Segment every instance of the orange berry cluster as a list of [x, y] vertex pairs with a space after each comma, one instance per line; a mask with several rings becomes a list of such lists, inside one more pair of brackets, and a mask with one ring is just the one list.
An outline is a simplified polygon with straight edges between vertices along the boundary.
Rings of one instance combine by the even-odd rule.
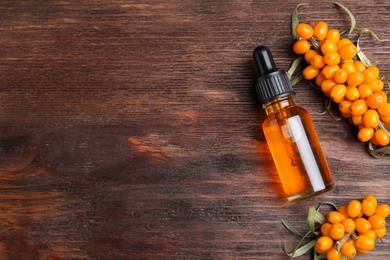
[[373, 249], [374, 249], [376, 240], [383, 238], [386, 234], [386, 219], [390, 213], [390, 206], [387, 204], [378, 204], [376, 197], [372, 195], [367, 195], [362, 201], [356, 200], [352, 200], [345, 206], [340, 206], [337, 210], [329, 212], [327, 218], [327, 222], [321, 225], [321, 234], [317, 240], [314, 249], [319, 254], [326, 254], [328, 260], [340, 260], [343, 256], [349, 259], [353, 259], [358, 253], [364, 254]]
[[295, 42], [293, 46], [293, 51], [297, 54], [303, 55], [309, 65], [302, 71], [303, 77], [308, 80], [313, 80], [321, 89], [325, 95], [329, 97], [335, 102], [339, 104], [339, 109], [343, 117], [350, 119], [353, 124], [359, 126], [358, 139], [362, 142], [366, 142], [371, 140], [375, 145], [385, 146], [389, 144], [390, 140], [388, 132], [380, 127], [380, 122], [386, 124], [390, 124], [390, 104], [387, 100], [387, 93], [383, 91], [384, 87], [384, 82], [379, 78], [380, 70], [375, 66], [366, 67], [364, 63], [356, 58], [358, 50], [356, 45], [349, 38], [341, 38], [339, 30], [333, 29], [328, 29], [327, 22], [319, 21], [313, 27], [309, 24], [303, 23], [298, 24], [295, 30], [300, 39]]

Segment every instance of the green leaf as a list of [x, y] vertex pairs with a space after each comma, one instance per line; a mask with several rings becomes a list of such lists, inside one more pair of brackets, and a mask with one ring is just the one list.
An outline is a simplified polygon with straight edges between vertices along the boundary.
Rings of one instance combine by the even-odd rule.
[[369, 141], [369, 151], [372, 156], [376, 158], [381, 158], [385, 156], [386, 155], [390, 155], [390, 146], [387, 146], [379, 148], [375, 148], [371, 141], [370, 143]]
[[315, 244], [317, 239], [315, 239], [300, 247], [294, 251], [293, 251], [291, 256], [289, 257], [293, 258], [301, 256], [307, 252], [314, 247]]
[[297, 68], [302, 62], [304, 60], [304, 56], [303, 55], [298, 57], [292, 62], [292, 64], [290, 68], [286, 73], [289, 79], [291, 80], [291, 79]]
[[356, 20], [353, 14], [347, 7], [342, 4], [338, 2], [333, 3], [338, 6], [344, 10], [349, 16], [351, 21], [351, 26], [347, 37], [351, 36], [350, 35], [353, 31], [356, 25]]
[[315, 231], [316, 215], [317, 211], [315, 207], [310, 207], [308, 211], [308, 214], [307, 221], [310, 231], [314, 232]]
[[297, 35], [295, 29], [299, 23], [298, 12], [298, 8], [303, 5], [310, 5], [307, 3], [299, 3], [295, 8], [292, 15], [292, 35], [294, 40], [299, 40], [300, 37]]
[[290, 81], [292, 86], [294, 86], [304, 78], [302, 73], [299, 74], [295, 77], [290, 80], [292, 81]]
[[282, 219], [281, 221], [285, 228], [287, 229], [294, 234], [298, 236], [299, 236], [303, 237], [304, 235], [297, 231], [297, 230], [284, 220]]

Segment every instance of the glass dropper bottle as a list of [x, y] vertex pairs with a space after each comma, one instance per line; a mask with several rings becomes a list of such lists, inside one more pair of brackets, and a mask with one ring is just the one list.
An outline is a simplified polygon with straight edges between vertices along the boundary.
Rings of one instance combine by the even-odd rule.
[[276, 68], [271, 52], [266, 46], [259, 46], [254, 50], [253, 55], [260, 76], [257, 80], [256, 85], [256, 90], [261, 103], [266, 112], [267, 117], [261, 126], [271, 153], [288, 201], [293, 201], [302, 199], [316, 195], [332, 189], [334, 184], [332, 175], [329, 168], [312, 121], [307, 110], [296, 105], [294, 101], [294, 92], [291, 84], [285, 72]]

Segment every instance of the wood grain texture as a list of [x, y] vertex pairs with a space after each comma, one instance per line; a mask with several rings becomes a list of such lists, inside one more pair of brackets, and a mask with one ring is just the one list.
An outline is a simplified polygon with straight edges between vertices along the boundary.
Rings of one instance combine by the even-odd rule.
[[[287, 69], [295, 57], [291, 51], [292, 41], [290, 33], [291, 15], [298, 1], [200, 0], [167, 1], [89, 0], [76, 1], [2, 0], [0, 7], [0, 259], [286, 259], [280, 248], [280, 240], [287, 240], [289, 249], [299, 240], [281, 226], [280, 218], [296, 224], [297, 230], [306, 231], [306, 210], [322, 201], [331, 201], [340, 205], [373, 192], [381, 202], [389, 203], [389, 158], [375, 160], [367, 154], [365, 145], [354, 140], [353, 127], [346, 121], [336, 122], [317, 113], [323, 109], [324, 96], [303, 82], [296, 86], [296, 101], [311, 113], [336, 183], [334, 191], [294, 204], [286, 202], [261, 129], [265, 115], [258, 102], [254, 88], [256, 73], [252, 59], [252, 51], [258, 45], [270, 46], [279, 69]], [[390, 21], [390, 3], [386, 1], [353, 1], [344, 2], [356, 16], [359, 26], [372, 28], [382, 41], [378, 43], [364, 37], [362, 44], [366, 53], [374, 60], [380, 61], [379, 68], [384, 71], [388, 70], [390, 54], [388, 25]], [[300, 11], [302, 19], [308, 22], [324, 19], [337, 28], [349, 27], [348, 15], [328, 1], [314, 0]], [[372, 260], [389, 258], [390, 238], [385, 238], [367, 258]], [[311, 259], [308, 254], [299, 259]]]

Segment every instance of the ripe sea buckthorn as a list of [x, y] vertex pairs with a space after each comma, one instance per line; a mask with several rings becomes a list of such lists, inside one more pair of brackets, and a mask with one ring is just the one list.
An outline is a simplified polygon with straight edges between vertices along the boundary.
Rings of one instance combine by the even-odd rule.
[[363, 83], [369, 84], [370, 83], [377, 79], [379, 76], [379, 69], [375, 66], [371, 66], [367, 68], [367, 69], [362, 72], [363, 74], [364, 79]]
[[343, 60], [347, 60], [351, 59], [355, 57], [357, 53], [357, 48], [355, 44], [351, 43], [346, 43], [348, 44], [343, 45], [340, 47], [339, 48], [339, 52], [338, 50], [341, 59]]
[[310, 50], [310, 44], [307, 40], [303, 39], [299, 39], [301, 40], [296, 41], [293, 46], [293, 51], [297, 54], [304, 54]]
[[313, 67], [320, 69], [324, 67], [326, 64], [323, 56], [318, 54], [316, 55], [315, 55], [311, 58], [310, 63]]
[[327, 236], [321, 236], [323, 237], [319, 237], [316, 242], [314, 248], [317, 253], [322, 254], [326, 253], [333, 245], [333, 239]]
[[357, 239], [355, 240], [354, 244], [356, 248], [356, 249], [360, 250], [367, 251], [374, 249], [375, 245], [375, 241], [372, 237], [365, 235], [359, 235]]
[[390, 139], [389, 135], [386, 131], [382, 129], [377, 129], [374, 134], [375, 140], [377, 144], [377, 145], [386, 146], [390, 143]]
[[355, 87], [359, 85], [363, 82], [364, 78], [362, 72], [356, 71], [348, 75], [347, 80], [347, 82], [348, 86]]
[[382, 238], [386, 235], [387, 231], [385, 226], [384, 228], [379, 229], [375, 229], [374, 231], [376, 235], [377, 238]]
[[371, 86], [371, 87], [374, 93], [377, 92], [382, 91], [384, 87], [384, 82], [382, 80], [378, 79], [377, 79], [372, 82], [368, 84]]
[[358, 137], [359, 141], [363, 142], [367, 142], [368, 141], [373, 137], [374, 133], [374, 129], [370, 127], [364, 127], [360, 129], [358, 133]]
[[313, 28], [309, 24], [303, 23], [299, 23], [301, 24], [298, 24], [295, 30], [298, 36], [304, 39], [308, 39], [312, 37], [314, 32]]
[[[363, 122], [365, 126], [371, 128], [375, 128], [378, 126], [379, 122], [379, 116], [378, 112], [374, 109], [368, 109], [363, 115]], [[362, 204], [362, 209], [363, 213], [365, 213], [363, 210], [363, 202]]]
[[386, 104], [382, 104], [377, 110], [378, 111], [380, 115], [387, 117], [389, 117], [390, 115], [390, 103], [384, 103]]
[[380, 114], [380, 118], [383, 123], [390, 123], [390, 116], [384, 116]]
[[340, 69], [341, 68], [337, 65], [326, 65], [322, 68], [322, 72], [327, 79], [331, 79], [333, 78], [336, 71]]
[[326, 79], [323, 73], [321, 72], [319, 72], [315, 80], [315, 82], [317, 86], [321, 86], [322, 82]]
[[344, 225], [345, 231], [346, 232], [350, 233], [351, 232], [355, 230], [356, 225], [354, 220], [350, 218], [348, 218], [344, 219], [341, 223]]
[[328, 222], [324, 222], [326, 223], [322, 224], [320, 230], [321, 230], [321, 234], [324, 236], [328, 236], [329, 238], [330, 234], [329, 236], [329, 231], [332, 226], [332, 224]]
[[332, 88], [330, 92], [330, 96], [334, 102], [339, 103], [344, 99], [346, 91], [346, 86], [343, 84], [337, 84]]
[[350, 87], [348, 86], [346, 91], [346, 95], [345, 95], [347, 99], [351, 101], [355, 101], [355, 100], [359, 99], [360, 95], [360, 94], [357, 88], [355, 87]]
[[347, 44], [353, 43], [351, 42], [352, 41], [347, 38], [344, 38], [340, 39], [337, 43], [338, 50], [339, 49], [343, 46]]
[[355, 219], [355, 230], [361, 234], [367, 233], [371, 228], [371, 223], [366, 219], [362, 217], [359, 217]]
[[321, 90], [325, 93], [330, 93], [331, 89], [336, 85], [338, 84], [332, 79], [324, 79], [326, 80], [322, 81], [321, 86]]
[[307, 63], [310, 63], [311, 58], [315, 56], [316, 55], [318, 55], [317, 51], [316, 51], [312, 49], [311, 49], [305, 53], [304, 56], [305, 59]]
[[371, 226], [371, 228], [375, 230], [376, 229], [381, 229], [386, 227], [386, 222], [385, 218], [379, 215], [374, 215], [376, 214], [369, 216], [368, 221], [370, 222]]
[[348, 74], [350, 74], [356, 71], [356, 69], [352, 60], [351, 61], [343, 62], [340, 67], [345, 70], [346, 70]]
[[312, 66], [313, 65], [308, 65], [302, 72], [303, 75], [305, 79], [310, 80], [315, 78], [319, 73], [319, 69]]
[[377, 215], [380, 215], [385, 218], [389, 216], [390, 214], [390, 205], [386, 204], [381, 204], [379, 205], [378, 205], [375, 211], [376, 216]]
[[333, 224], [336, 223], [342, 222], [345, 218], [345, 217], [342, 213], [335, 211], [330, 211], [328, 214], [327, 219], [329, 222]]
[[326, 53], [323, 58], [324, 62], [328, 65], [338, 65], [340, 62], [340, 55], [335, 51], [331, 51], [327, 53]]
[[352, 101], [351, 101], [347, 99], [344, 100], [339, 103], [339, 109], [341, 113], [347, 114], [351, 114], [351, 110], [350, 108], [352, 104]]
[[332, 226], [329, 231], [329, 233], [330, 237], [334, 239], [334, 240], [338, 240], [342, 238], [343, 237], [345, 233], [345, 229], [343, 225], [344, 224], [338, 223], [334, 223], [336, 224], [332, 224]]
[[328, 25], [327, 23], [322, 21], [318, 21], [313, 27], [313, 36], [320, 40], [320, 41], [325, 39], [327, 35], [328, 31]]
[[339, 30], [333, 29], [332, 29], [328, 30], [328, 31], [325, 39], [333, 42], [333, 43], [337, 44], [340, 39], [340, 34]]
[[339, 69], [335, 72], [333, 77], [336, 82], [342, 84], [340, 83], [345, 83], [347, 79], [348, 75], [348, 72], [344, 69], [341, 68]]
[[356, 249], [354, 245], [349, 243], [344, 243], [341, 247], [340, 249], [340, 253], [345, 257], [349, 259], [351, 259], [355, 257], [357, 253]]
[[368, 96], [366, 100], [368, 107], [375, 109], [379, 108], [382, 104], [387, 103], [387, 95], [385, 92], [381, 91], [372, 94]]
[[340, 260], [342, 259], [342, 255], [341, 252], [340, 252], [334, 247], [333, 247], [327, 251], [327, 255], [326, 255], [328, 260]]
[[366, 195], [362, 201], [362, 210], [363, 214], [369, 217], [370, 216], [374, 214], [378, 203], [376, 197], [372, 195]]
[[353, 102], [351, 106], [351, 114], [354, 115], [362, 115], [367, 111], [368, 107], [365, 99], [360, 99], [353, 101]]
[[357, 126], [360, 125], [364, 124], [363, 123], [363, 115], [352, 115], [351, 119], [353, 124]]
[[374, 93], [373, 92], [370, 86], [367, 84], [361, 83], [363, 84], [360, 84], [357, 88], [359, 92], [360, 96], [360, 98], [365, 99], [370, 95]]
[[346, 218], [348, 218], [347, 211], [347, 207], [343, 205], [341, 207], [340, 205], [337, 209], [337, 213], [338, 212], [342, 213], [345, 217]]
[[322, 42], [321, 47], [320, 45], [321, 52], [325, 55], [330, 52], [337, 52], [338, 49], [336, 44], [333, 42], [328, 40], [324, 40], [326, 41]]
[[352, 200], [348, 203], [347, 208], [347, 213], [350, 218], [354, 218], [358, 217], [361, 212], [361, 202], [357, 200]]
[[366, 68], [365, 64], [361, 61], [355, 61], [354, 64], [356, 71], [360, 71], [361, 72], [365, 70]]

